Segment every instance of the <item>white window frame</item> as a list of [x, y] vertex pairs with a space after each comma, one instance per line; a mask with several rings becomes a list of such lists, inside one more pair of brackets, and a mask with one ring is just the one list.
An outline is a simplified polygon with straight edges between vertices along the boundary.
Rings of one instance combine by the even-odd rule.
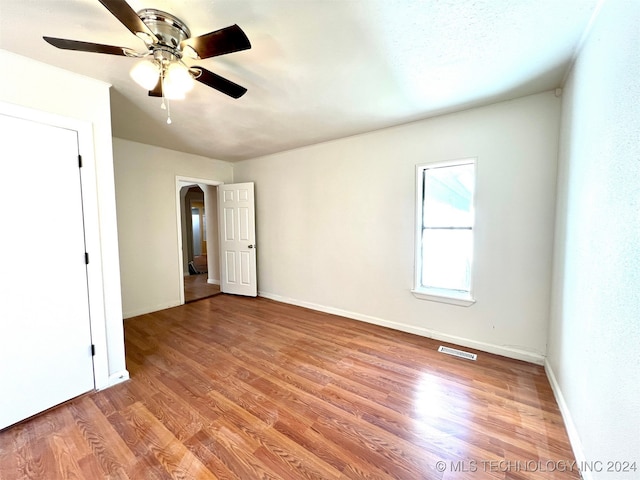
[[[414, 287], [411, 291], [415, 297], [419, 299], [439, 302], [468, 307], [474, 304], [476, 300], [473, 295], [473, 283], [474, 271], [472, 262], [471, 276], [469, 291], [464, 291], [449, 289], [428, 287], [421, 285], [422, 269], [422, 248], [424, 193], [424, 172], [431, 169], [469, 164], [473, 164], [475, 171], [477, 180], [477, 158], [473, 157], [458, 160], [435, 162], [416, 165], [416, 199], [415, 236]], [[477, 190], [477, 182], [472, 203], [475, 208], [475, 193]], [[475, 233], [475, 226], [474, 224], [471, 231]], [[475, 234], [474, 235], [474, 247], [475, 245]]]

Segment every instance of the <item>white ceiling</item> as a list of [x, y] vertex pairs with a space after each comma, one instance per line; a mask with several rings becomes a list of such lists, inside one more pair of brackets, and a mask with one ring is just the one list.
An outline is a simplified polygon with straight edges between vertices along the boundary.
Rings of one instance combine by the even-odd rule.
[[112, 124], [114, 136], [227, 161], [241, 160], [417, 120], [442, 113], [552, 89], [560, 86], [574, 51], [600, 0], [128, 0], [132, 9], [157, 8], [172, 13], [187, 23], [194, 37], [237, 23], [250, 38], [252, 49], [196, 62], [196, 63], [249, 89], [247, 94], [236, 100], [198, 83], [186, 100], [171, 102], [172, 124], [168, 126], [158, 98], [150, 98], [128, 75], [136, 60], [126, 57], [59, 50], [42, 41], [42, 35], [143, 49], [144, 45], [96, 0], [0, 0], [0, 48], [112, 84]]

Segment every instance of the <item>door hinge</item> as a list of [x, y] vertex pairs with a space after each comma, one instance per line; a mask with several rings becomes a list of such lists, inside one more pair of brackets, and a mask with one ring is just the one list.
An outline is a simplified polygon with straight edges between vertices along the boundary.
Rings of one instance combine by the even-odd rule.
[[78, 158], [78, 164], [79, 168], [82, 168], [83, 166], [82, 157], [79, 153]]
[[95, 356], [95, 346], [93, 343], [91, 346], [91, 355], [94, 356]]
[[88, 266], [89, 262], [89, 255], [86, 251], [85, 254], [85, 264], [87, 264]]

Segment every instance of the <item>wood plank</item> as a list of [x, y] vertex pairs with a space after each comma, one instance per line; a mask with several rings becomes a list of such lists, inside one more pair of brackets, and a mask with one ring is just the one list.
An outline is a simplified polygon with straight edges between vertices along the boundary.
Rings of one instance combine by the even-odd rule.
[[84, 458], [90, 454], [97, 461], [105, 475], [114, 476], [122, 475], [128, 466], [135, 463], [135, 457], [124, 441], [95, 404], [91, 398], [85, 396], [69, 404], [69, 410], [74, 419], [82, 438], [90, 453], [83, 455]]
[[[148, 479], [155, 480], [182, 478], [243, 480], [254, 479], [402, 479], [579, 480], [578, 470], [549, 472], [523, 471], [523, 462], [574, 461], [563, 421], [542, 367], [467, 349], [479, 355], [476, 363], [440, 354], [436, 350], [442, 342], [264, 299], [219, 295], [208, 299], [126, 320], [125, 329], [127, 360], [131, 381], [87, 395], [0, 432], [0, 478], [6, 480], [72, 478]], [[435, 467], [439, 461], [446, 462], [444, 472]]]
[[192, 477], [204, 480], [214, 480], [218, 478], [204, 466], [200, 460], [196, 457], [155, 417], [139, 402], [125, 409], [122, 416], [133, 426], [137, 433], [137, 437], [144, 443], [171, 477], [177, 479]]

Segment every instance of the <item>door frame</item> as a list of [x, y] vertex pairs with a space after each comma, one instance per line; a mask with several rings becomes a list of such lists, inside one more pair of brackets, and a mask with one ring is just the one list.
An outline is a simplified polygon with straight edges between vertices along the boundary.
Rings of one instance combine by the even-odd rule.
[[179, 281], [179, 297], [180, 305], [185, 305], [184, 288], [184, 269], [183, 250], [182, 227], [182, 213], [180, 192], [183, 187], [198, 185], [202, 185], [217, 186], [225, 183], [222, 181], [176, 175], [175, 179], [176, 185], [176, 210], [177, 232], [177, 248]]
[[[67, 117], [0, 101], [0, 114], [77, 132], [78, 151], [82, 158], [82, 166], [80, 176], [86, 251], [89, 253], [90, 260], [87, 266], [87, 280], [91, 338], [92, 344], [96, 346], [93, 358], [94, 389], [106, 388], [112, 384], [109, 373], [103, 274], [102, 257], [102, 244], [100, 234], [96, 163], [94, 152], [93, 126], [92, 122]], [[9, 181], [29, 183], [29, 178], [13, 178]]]

